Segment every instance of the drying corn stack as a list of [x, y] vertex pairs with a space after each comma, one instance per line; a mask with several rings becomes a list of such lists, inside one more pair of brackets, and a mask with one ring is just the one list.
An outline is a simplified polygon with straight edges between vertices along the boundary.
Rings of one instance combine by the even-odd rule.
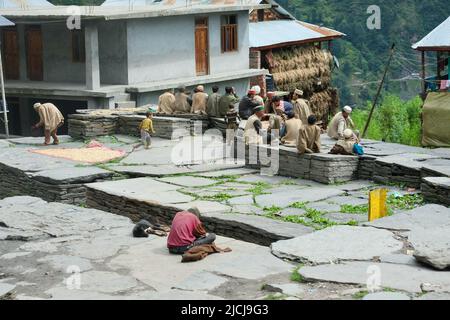
[[331, 77], [332, 73], [333, 57], [329, 51], [319, 49], [312, 46], [306, 47], [291, 47], [287, 49], [281, 49], [273, 52], [271, 61], [270, 70], [276, 86], [278, 90], [291, 92], [296, 89], [300, 89], [304, 91], [306, 97], [310, 102], [313, 111], [324, 124], [328, 123], [328, 119], [329, 115], [334, 114], [338, 107], [339, 101], [337, 90], [331, 87]]

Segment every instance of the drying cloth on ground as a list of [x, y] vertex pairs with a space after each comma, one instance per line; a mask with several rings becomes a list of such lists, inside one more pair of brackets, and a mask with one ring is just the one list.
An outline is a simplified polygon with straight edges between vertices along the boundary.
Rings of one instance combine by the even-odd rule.
[[126, 155], [125, 151], [119, 150], [114, 150], [109, 148], [103, 147], [92, 147], [88, 148], [81, 148], [63, 149], [65, 148], [57, 149], [48, 149], [30, 150], [30, 152], [53, 157], [66, 159], [69, 160], [86, 163], [101, 163], [110, 161], [114, 159], [120, 158]]
[[229, 252], [233, 251], [229, 248], [222, 249], [218, 247], [213, 243], [214, 244], [208, 244], [197, 246], [194, 247], [188, 250], [182, 257], [182, 261], [183, 263], [188, 262], [193, 262], [198, 261], [203, 259], [210, 254], [228, 252]]
[[449, 128], [450, 120], [450, 92], [433, 92], [428, 94], [428, 95], [423, 108], [423, 130], [422, 145], [428, 147], [450, 147], [450, 132]]

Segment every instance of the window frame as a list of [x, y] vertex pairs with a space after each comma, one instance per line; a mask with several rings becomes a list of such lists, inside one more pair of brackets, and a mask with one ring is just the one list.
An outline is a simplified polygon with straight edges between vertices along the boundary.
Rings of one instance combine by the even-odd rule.
[[[221, 50], [222, 54], [224, 53], [228, 53], [239, 52], [238, 26], [238, 14], [233, 14], [231, 15], [222, 15], [220, 23], [221, 43]], [[236, 23], [230, 23], [233, 17], [235, 22]]]

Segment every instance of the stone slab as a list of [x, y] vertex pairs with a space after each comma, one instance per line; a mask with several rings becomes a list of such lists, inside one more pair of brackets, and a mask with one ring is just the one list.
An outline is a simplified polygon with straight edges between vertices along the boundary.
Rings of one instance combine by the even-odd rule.
[[14, 290], [16, 287], [17, 286], [6, 283], [0, 283], [0, 298], [1, 298]]
[[314, 233], [288, 240], [279, 241], [271, 245], [272, 253], [280, 258], [316, 265], [352, 260], [371, 260], [375, 257], [401, 250], [403, 246], [402, 242], [395, 240], [391, 232], [383, 230], [378, 230], [374, 228], [343, 226], [335, 226]]
[[218, 171], [202, 173], [198, 174], [198, 175], [203, 177], [218, 178], [225, 176], [240, 176], [245, 175], [258, 173], [260, 171], [259, 170], [243, 168], [238, 168], [236, 169], [222, 170]]
[[162, 178], [158, 180], [160, 181], [184, 187], [203, 187], [212, 185], [217, 183], [217, 181], [216, 180], [199, 177], [185, 176], [179, 176], [175, 177], [172, 177]]
[[450, 286], [450, 273], [436, 271], [425, 268], [399, 264], [364, 262], [348, 262], [341, 264], [334, 264], [300, 268], [299, 273], [308, 281], [318, 281], [349, 284], [362, 285], [366, 286], [368, 279], [368, 271], [372, 274], [375, 272], [381, 275], [380, 282], [380, 286], [384, 288], [389, 288], [414, 293], [422, 293], [421, 284], [425, 283], [429, 283], [442, 286]]
[[450, 224], [449, 226], [445, 226], [428, 229], [415, 229], [408, 234], [408, 240], [415, 250], [414, 257], [419, 261], [427, 264], [439, 270], [444, 270], [450, 267]]
[[148, 178], [138, 178], [134, 179], [122, 180], [89, 184], [89, 188], [104, 192], [115, 196], [120, 197], [159, 204], [185, 203], [193, 201], [193, 197], [177, 192], [180, 187]]
[[228, 280], [227, 278], [214, 274], [210, 272], [202, 271], [203, 272], [198, 272], [190, 275], [190, 277], [186, 279], [182, 282], [174, 287], [173, 289], [177, 289], [191, 291], [210, 291], [214, 289], [227, 282]]
[[418, 229], [429, 229], [444, 226], [450, 226], [450, 208], [438, 205], [431, 204], [416, 208], [412, 210], [399, 213], [395, 215], [377, 220], [366, 224], [365, 225], [383, 229], [402, 231], [410, 231]]
[[365, 215], [357, 214], [337, 213], [329, 213], [324, 215], [323, 216], [323, 217], [328, 219], [333, 222], [340, 224], [346, 224], [350, 222], [356, 221], [359, 224], [363, 223], [368, 221], [368, 216], [364, 214]]
[[377, 292], [375, 293], [371, 293], [365, 296], [364, 296], [362, 300], [374, 300], [378, 301], [385, 300], [389, 301], [400, 300], [411, 300], [411, 298], [407, 295], [402, 293], [396, 292]]
[[36, 260], [39, 262], [49, 263], [52, 268], [63, 273], [67, 273], [69, 269], [75, 267], [78, 272], [82, 272], [87, 271], [92, 269], [92, 266], [89, 260], [82, 258], [74, 256], [60, 255], [50, 255], [43, 258]]
[[70, 167], [66, 168], [61, 168], [53, 170], [46, 170], [38, 172], [33, 174], [32, 177], [40, 181], [53, 184], [62, 184], [83, 183], [87, 183], [92, 182], [98, 179], [104, 179], [108, 178], [112, 176], [112, 172], [102, 169], [95, 167]]
[[277, 206], [282, 208], [287, 207], [294, 203], [299, 202], [310, 202], [324, 200], [331, 197], [343, 194], [344, 192], [340, 190], [336, 190], [325, 188], [316, 188], [312, 188], [300, 189], [296, 191], [292, 191], [288, 193], [275, 193], [267, 195], [260, 195], [255, 198], [257, 204], [263, 207]]

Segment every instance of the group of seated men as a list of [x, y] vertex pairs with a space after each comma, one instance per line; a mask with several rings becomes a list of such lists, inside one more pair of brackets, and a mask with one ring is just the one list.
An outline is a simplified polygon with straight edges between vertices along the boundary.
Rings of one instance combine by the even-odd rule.
[[[322, 130], [317, 124], [317, 118], [311, 111], [308, 101], [303, 98], [303, 91], [296, 89], [291, 103], [282, 100], [278, 97], [274, 97], [269, 93], [264, 106], [260, 104], [252, 107], [253, 114], [249, 117], [245, 127], [244, 136], [246, 144], [257, 144], [270, 143], [279, 137], [281, 144], [290, 147], [296, 147], [300, 154], [309, 153], [321, 153], [321, 137]], [[353, 148], [359, 141], [359, 133], [356, 129], [350, 115], [353, 109], [347, 105], [343, 110], [334, 116], [329, 125], [327, 132], [328, 136], [338, 141], [330, 153], [335, 154], [351, 155], [355, 154]], [[243, 117], [249, 112], [248, 108], [242, 108], [242, 101], [239, 110]], [[250, 91], [249, 98], [254, 93]]]
[[[203, 85], [198, 85], [190, 96], [184, 87], [180, 87], [175, 90], [170, 90], [162, 94], [159, 98], [158, 112], [164, 114], [185, 114], [189, 113], [224, 118], [228, 129], [236, 130], [238, 128], [237, 121], [242, 120], [247, 120], [244, 132], [244, 137], [246, 144], [255, 144], [270, 143], [278, 138], [282, 145], [289, 147], [297, 147], [299, 153], [320, 153], [321, 149], [320, 137], [322, 130], [317, 124], [317, 118], [312, 112], [309, 102], [304, 97], [304, 91], [297, 89], [293, 91], [291, 101], [285, 101], [281, 96], [276, 96], [274, 92], [268, 92], [264, 98], [261, 94], [261, 88], [257, 86], [252, 87], [242, 99], [237, 96], [233, 87], [225, 87], [225, 94], [220, 94], [218, 86], [212, 86], [212, 94], [208, 95], [205, 91]], [[350, 146], [359, 142], [359, 132], [354, 130], [355, 126], [350, 116], [353, 108], [346, 106], [343, 111], [336, 114], [329, 124], [327, 132], [330, 137], [338, 141], [331, 153], [344, 154], [352, 154]]]
[[204, 86], [200, 85], [195, 88], [193, 93], [190, 96], [184, 87], [179, 87], [175, 90], [168, 90], [159, 97], [158, 109], [158, 113], [167, 114], [190, 114], [208, 115], [212, 117], [224, 117], [229, 110], [229, 106], [236, 104], [239, 100], [233, 87], [226, 87], [224, 95], [219, 94], [219, 86], [212, 86], [212, 94], [208, 95], [205, 91]]

